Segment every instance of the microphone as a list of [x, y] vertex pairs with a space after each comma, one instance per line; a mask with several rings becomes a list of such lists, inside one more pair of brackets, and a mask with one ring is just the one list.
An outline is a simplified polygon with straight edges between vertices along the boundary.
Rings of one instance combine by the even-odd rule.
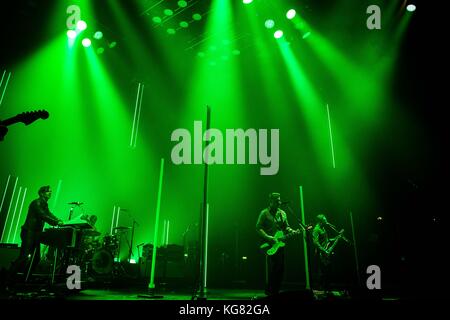
[[77, 205], [78, 206], [83, 204], [83, 202], [70, 202], [67, 204], [72, 205]]

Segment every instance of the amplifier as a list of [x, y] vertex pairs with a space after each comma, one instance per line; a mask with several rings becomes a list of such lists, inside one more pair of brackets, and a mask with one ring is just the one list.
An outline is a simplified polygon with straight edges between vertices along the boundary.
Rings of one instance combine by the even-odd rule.
[[5, 246], [7, 245], [3, 244], [0, 247], [0, 270], [3, 269], [9, 269], [9, 268], [11, 264], [19, 255], [20, 249], [15, 243], [15, 245], [11, 245]]

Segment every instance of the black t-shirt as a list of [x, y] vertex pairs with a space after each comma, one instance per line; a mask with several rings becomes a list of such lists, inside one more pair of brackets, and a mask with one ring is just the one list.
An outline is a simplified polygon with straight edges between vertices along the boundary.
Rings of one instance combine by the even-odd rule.
[[36, 232], [42, 232], [45, 222], [49, 223], [50, 225], [55, 226], [58, 224], [59, 219], [50, 212], [48, 207], [48, 203], [42, 199], [39, 198], [32, 201], [29, 207], [27, 216], [25, 224], [21, 227], [29, 231]]

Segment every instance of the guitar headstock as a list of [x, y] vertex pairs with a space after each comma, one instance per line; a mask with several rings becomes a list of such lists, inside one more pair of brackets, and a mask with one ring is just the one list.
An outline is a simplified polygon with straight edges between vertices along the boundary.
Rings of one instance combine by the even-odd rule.
[[49, 115], [48, 111], [44, 110], [40, 110], [36, 111], [24, 112], [22, 113], [17, 115], [15, 118], [18, 122], [22, 122], [26, 125], [28, 125], [39, 119], [46, 119], [50, 116]]

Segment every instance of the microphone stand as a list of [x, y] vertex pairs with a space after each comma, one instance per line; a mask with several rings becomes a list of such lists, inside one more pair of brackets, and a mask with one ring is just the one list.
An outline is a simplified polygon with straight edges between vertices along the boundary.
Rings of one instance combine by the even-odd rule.
[[131, 238], [131, 242], [129, 250], [128, 259], [128, 261], [130, 261], [133, 254], [133, 241], [134, 237], [135, 225], [138, 224], [134, 218], [133, 219], [132, 231]]
[[[334, 225], [328, 222], [326, 224], [334, 231], [339, 234], [340, 233]], [[341, 235], [342, 239], [346, 242], [350, 244], [352, 243], [345, 237], [346, 236]]]

